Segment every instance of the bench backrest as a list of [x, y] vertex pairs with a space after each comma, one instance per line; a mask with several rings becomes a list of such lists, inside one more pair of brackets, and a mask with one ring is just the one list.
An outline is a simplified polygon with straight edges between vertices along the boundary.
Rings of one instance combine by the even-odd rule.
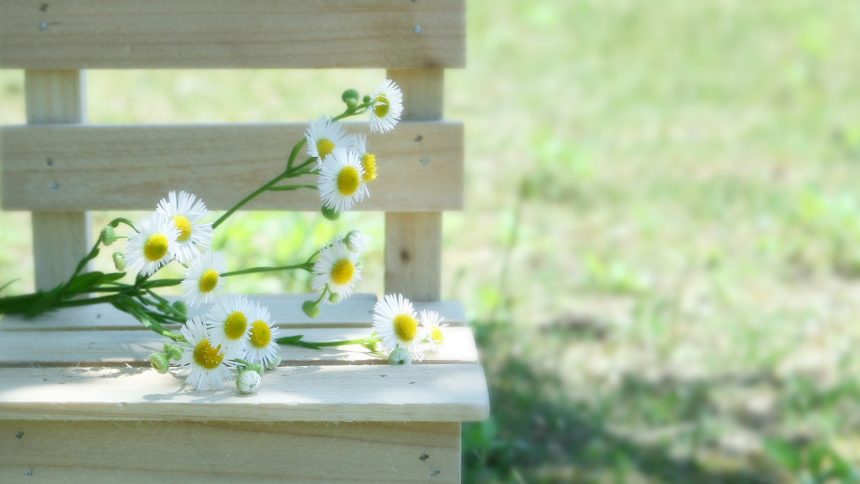
[[[211, 209], [224, 209], [272, 176], [283, 164], [290, 146], [303, 135], [304, 123], [98, 126], [86, 124], [85, 69], [112, 68], [382, 68], [405, 92], [404, 122], [390, 134], [368, 139], [383, 164], [371, 198], [356, 209], [385, 211], [385, 292], [401, 292], [416, 300], [437, 300], [440, 296], [442, 211], [463, 208], [463, 125], [442, 120], [444, 69], [465, 66], [465, 0], [84, 0], [67, 2], [0, 0], [0, 68], [25, 68], [27, 126], [4, 126], [0, 132], [3, 209], [32, 211], [33, 243], [37, 287], [45, 290], [64, 280], [91, 244], [90, 210], [147, 210], [169, 190], [182, 188], [200, 195]], [[319, 210], [318, 193], [307, 190], [275, 193], [252, 202], [250, 209]], [[185, 187], [174, 185], [180, 170], [191, 183]]]

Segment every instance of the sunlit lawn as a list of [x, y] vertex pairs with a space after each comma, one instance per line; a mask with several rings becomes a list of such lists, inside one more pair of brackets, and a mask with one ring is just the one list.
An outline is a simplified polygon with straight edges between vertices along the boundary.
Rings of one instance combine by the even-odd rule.
[[[860, 458], [860, 394], [856, 348], [860, 342], [860, 74], [860, 4], [849, 1], [583, 1], [523, 2], [469, 2], [469, 70], [448, 72], [446, 114], [467, 124], [467, 211], [446, 217], [444, 296], [464, 299], [474, 320], [492, 388], [494, 416], [488, 423], [464, 427], [466, 476], [480, 480], [785, 481], [802, 477], [850, 479]], [[345, 87], [372, 88], [383, 71], [147, 72], [91, 72], [88, 96], [92, 123], [302, 120], [338, 109], [338, 93]], [[339, 231], [358, 226], [376, 237], [362, 291], [382, 290], [382, 218], [377, 214], [351, 214], [334, 226], [314, 215], [255, 214], [236, 221], [220, 242], [239, 265], [298, 259]], [[21, 278], [14, 292], [32, 287], [27, 215], [4, 213], [0, 215], [0, 279]], [[5, 70], [0, 73], [0, 122], [23, 121], [22, 74]], [[304, 289], [306, 280], [281, 277], [256, 278], [240, 289], [261, 292]]]

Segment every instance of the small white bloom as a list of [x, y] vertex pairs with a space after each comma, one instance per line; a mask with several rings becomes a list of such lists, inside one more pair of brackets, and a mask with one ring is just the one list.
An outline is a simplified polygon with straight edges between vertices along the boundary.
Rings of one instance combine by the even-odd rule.
[[363, 188], [364, 184], [362, 177], [364, 172], [355, 152], [340, 148], [336, 148], [331, 154], [324, 158], [321, 165], [317, 183], [323, 205], [338, 212], [344, 212], [349, 210], [357, 203], [362, 201], [369, 196], [369, 192]]
[[377, 302], [373, 309], [373, 328], [382, 339], [382, 345], [386, 352], [392, 352], [398, 347], [406, 350], [412, 355], [413, 359], [421, 359], [423, 355], [423, 347], [421, 342], [424, 338], [424, 332], [417, 319], [412, 303], [406, 298], [400, 294], [387, 295], [381, 300]]
[[188, 320], [181, 330], [187, 342], [183, 346], [183, 353], [178, 364], [190, 370], [185, 382], [196, 390], [218, 389], [223, 387], [223, 381], [233, 379], [229, 361], [231, 355], [225, 353], [224, 349], [219, 345], [213, 345], [207, 333], [206, 327], [201, 319], [196, 317]]
[[279, 331], [277, 327], [273, 327], [269, 310], [265, 307], [257, 303], [252, 303], [254, 308], [251, 313], [250, 321], [249, 336], [245, 359], [252, 363], [258, 364], [267, 367], [280, 357], [280, 348], [276, 340]]
[[369, 109], [370, 115], [370, 128], [372, 132], [379, 133], [384, 133], [394, 128], [400, 120], [403, 110], [403, 94], [399, 86], [391, 80], [385, 80], [372, 94], [373, 106]]
[[216, 345], [220, 345], [235, 358], [242, 358], [245, 354], [247, 343], [250, 337], [249, 333], [250, 323], [256, 314], [255, 304], [251, 303], [244, 295], [230, 295], [216, 299], [215, 303], [206, 316], [206, 322], [212, 342]]
[[237, 378], [237, 388], [240, 393], [247, 394], [255, 393], [262, 382], [262, 378], [258, 372], [251, 370], [245, 370], [240, 372]]
[[185, 277], [181, 284], [184, 290], [184, 295], [190, 306], [210, 303], [221, 288], [221, 273], [226, 272], [226, 260], [221, 252], [207, 252], [192, 260], [185, 272]]
[[363, 135], [356, 135], [354, 138], [354, 149], [364, 171], [362, 179], [365, 183], [364, 190], [367, 190], [366, 183], [374, 181], [377, 177], [377, 160], [375, 154], [367, 152], [367, 148], [366, 137]]
[[136, 225], [138, 231], [130, 236], [127, 245], [125, 255], [126, 267], [132, 272], [148, 276], [154, 273], [174, 257], [177, 244], [176, 243], [179, 231], [171, 220], [159, 213], [154, 213]]
[[178, 193], [171, 191], [166, 198], [161, 200], [158, 204], [157, 211], [173, 221], [178, 230], [176, 257], [180, 263], [187, 264], [197, 255], [210, 247], [213, 234], [211, 224], [201, 222], [208, 214], [205, 203], [194, 195], [183, 191]]
[[421, 310], [418, 318], [426, 336], [426, 343], [429, 351], [437, 351], [439, 347], [443, 344], [445, 336], [442, 328], [447, 326], [444, 322], [444, 318], [434, 311], [428, 310]]
[[361, 254], [365, 252], [369, 246], [370, 238], [362, 232], [357, 230], [353, 230], [348, 233], [344, 239], [344, 243], [349, 250], [357, 254]]
[[310, 123], [306, 131], [307, 153], [309, 157], [316, 157], [320, 162], [337, 148], [350, 149], [353, 143], [353, 137], [347, 134], [342, 124], [338, 123], [327, 117], [322, 117], [317, 120]]
[[337, 294], [342, 298], [347, 298], [353, 293], [355, 283], [361, 278], [361, 267], [357, 260], [359, 255], [349, 250], [343, 241], [338, 241], [333, 244], [322, 249], [313, 268], [312, 286], [315, 291], [322, 292], [327, 285], [331, 293]]

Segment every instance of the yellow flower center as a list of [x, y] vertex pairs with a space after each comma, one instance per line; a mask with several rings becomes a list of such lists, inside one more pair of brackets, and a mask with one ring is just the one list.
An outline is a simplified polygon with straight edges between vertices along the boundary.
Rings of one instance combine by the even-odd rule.
[[431, 332], [431, 337], [432, 341], [438, 344], [439, 344], [443, 343], [444, 339], [444, 335], [440, 327], [434, 327]]
[[361, 178], [357, 169], [351, 166], [344, 167], [339, 173], [337, 180], [337, 186], [340, 193], [345, 196], [349, 196], [355, 193], [360, 186]]
[[320, 139], [317, 143], [318, 155], [319, 153], [319, 159], [322, 159], [332, 153], [336, 146], [334, 142], [328, 139]]
[[363, 180], [366, 182], [370, 182], [376, 179], [377, 175], [377, 170], [376, 159], [375, 155], [370, 153], [366, 153], [362, 158], [361, 162], [364, 169], [364, 175]]
[[243, 336], [247, 328], [248, 322], [246, 315], [240, 311], [234, 311], [227, 316], [224, 325], [224, 332], [227, 337], [232, 340], [237, 340]]
[[374, 112], [377, 117], [382, 118], [388, 114], [390, 106], [390, 103], [387, 97], [380, 95], [375, 100], [374, 109], [373, 107]]
[[147, 240], [144, 245], [143, 252], [146, 259], [151, 262], [155, 262], [160, 260], [168, 253], [169, 242], [168, 238], [162, 234], [152, 234]]
[[395, 317], [393, 322], [395, 333], [399, 340], [406, 342], [411, 342], [416, 337], [418, 330], [418, 323], [415, 318], [407, 314], [400, 314]]
[[208, 339], [204, 339], [196, 345], [193, 354], [194, 360], [198, 365], [210, 370], [217, 368], [222, 363], [224, 356], [221, 350], [221, 346], [213, 347]]
[[203, 293], [208, 293], [215, 289], [218, 283], [219, 279], [219, 274], [216, 270], [212, 269], [207, 269], [200, 278], [198, 284], [199, 290]]
[[174, 216], [174, 223], [180, 232], [180, 236], [176, 239], [183, 242], [189, 240], [192, 234], [192, 224], [190, 220], [186, 217], [181, 215]]
[[349, 283], [353, 278], [355, 271], [355, 266], [350, 259], [345, 258], [337, 261], [333, 266], [331, 272], [331, 281], [338, 285], [343, 285]]
[[257, 348], [264, 348], [270, 344], [272, 338], [270, 326], [265, 321], [257, 320], [252, 325], [250, 341], [253, 346]]

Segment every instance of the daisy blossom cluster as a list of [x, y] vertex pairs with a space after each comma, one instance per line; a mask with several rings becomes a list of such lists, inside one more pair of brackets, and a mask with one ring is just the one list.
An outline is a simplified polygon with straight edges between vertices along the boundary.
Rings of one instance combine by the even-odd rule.
[[373, 328], [380, 339], [381, 349], [391, 362], [397, 364], [408, 364], [415, 360], [423, 360], [427, 354], [436, 352], [444, 342], [445, 336], [443, 328], [447, 327], [442, 316], [432, 310], [423, 310], [416, 312], [411, 301], [400, 294], [389, 294], [377, 302], [373, 309]]
[[[377, 178], [377, 156], [367, 150], [367, 136], [347, 133], [345, 127], [334, 118], [322, 117], [310, 124], [306, 130], [307, 156], [318, 161], [314, 173], [318, 174], [317, 185], [323, 206], [323, 212], [330, 218], [337, 217], [340, 213], [348, 211], [371, 195], [367, 186]], [[344, 91], [343, 100], [353, 109], [367, 111], [370, 116], [369, 130], [373, 133], [384, 133], [393, 129], [399, 121], [403, 111], [403, 93], [393, 81], [387, 80], [371, 94], [365, 97], [362, 104], [358, 104], [358, 94], [352, 90]]]
[[[307, 316], [318, 317], [324, 305], [335, 304], [350, 297], [362, 275], [361, 257], [369, 245], [368, 237], [355, 230], [323, 247], [303, 261], [285, 265], [231, 269], [226, 255], [212, 249], [215, 230], [242, 207], [263, 193], [307, 189], [318, 190], [324, 217], [333, 220], [370, 196], [369, 186], [378, 176], [377, 156], [368, 150], [368, 136], [347, 131], [341, 120], [367, 113], [369, 134], [381, 135], [397, 127], [403, 112], [403, 92], [389, 79], [363, 98], [354, 88], [344, 91], [341, 98], [347, 107], [340, 115], [313, 120], [290, 151], [285, 168], [231, 206], [213, 222], [204, 200], [186, 191], [172, 191], [155, 205], [155, 209], [136, 223], [124, 218], [113, 219], [103, 230], [90, 251], [79, 262], [69, 279], [51, 290], [0, 298], [0, 314], [19, 314], [30, 317], [58, 308], [106, 303], [136, 318], [143, 326], [168, 339], [162, 350], [151, 355], [150, 362], [158, 372], [166, 373], [173, 369], [185, 376], [186, 385], [197, 390], [219, 389], [233, 379], [240, 393], [253, 393], [260, 385], [264, 371], [276, 368], [280, 362], [280, 345], [314, 348], [361, 345], [372, 351], [379, 351], [393, 363], [409, 363], [437, 350], [444, 340], [444, 321], [436, 312], [416, 310], [403, 295], [386, 295], [373, 309], [374, 334], [359, 339], [317, 342], [305, 340], [303, 335], [282, 335], [268, 308], [246, 297], [225, 293], [225, 279], [249, 274], [294, 270], [308, 271], [315, 296], [301, 305]], [[86, 270], [102, 249], [124, 239], [126, 247], [111, 254], [117, 272], [107, 273]], [[163, 268], [174, 262], [182, 267], [183, 278], [155, 278]], [[183, 297], [171, 300], [159, 294], [160, 289], [177, 286]], [[316, 184], [301, 183], [301, 178], [316, 176]], [[307, 157], [304, 161], [297, 158], [304, 147]], [[129, 229], [125, 235], [117, 231], [121, 225]]]

